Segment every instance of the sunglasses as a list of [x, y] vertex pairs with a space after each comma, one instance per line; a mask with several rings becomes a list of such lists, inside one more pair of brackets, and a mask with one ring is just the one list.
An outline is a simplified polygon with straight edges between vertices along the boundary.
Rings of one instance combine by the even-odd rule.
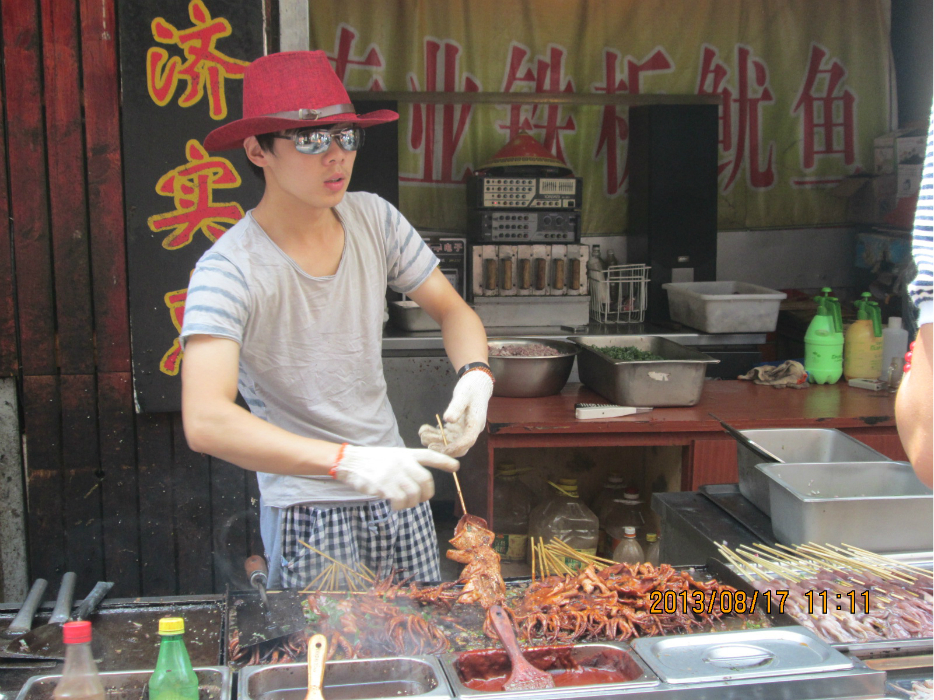
[[325, 129], [301, 129], [289, 135], [275, 135], [275, 138], [292, 140], [297, 151], [304, 154], [313, 155], [324, 154], [329, 148], [334, 137], [342, 149], [349, 152], [357, 150], [363, 146], [364, 140], [364, 130], [359, 127], [348, 127], [335, 132]]

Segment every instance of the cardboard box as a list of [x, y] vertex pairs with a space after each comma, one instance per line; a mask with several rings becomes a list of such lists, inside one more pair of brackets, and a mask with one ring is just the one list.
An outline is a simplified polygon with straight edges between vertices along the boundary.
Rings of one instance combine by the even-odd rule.
[[879, 174], [895, 173], [896, 165], [911, 160], [916, 156], [921, 159], [912, 162], [922, 162], [924, 157], [926, 144], [926, 130], [917, 128], [910, 128], [893, 131], [874, 138], [874, 173]]
[[894, 173], [895, 159], [895, 150], [894, 145], [890, 146], [876, 146], [874, 149], [874, 168], [873, 172], [876, 174], [889, 174]]
[[833, 195], [846, 200], [846, 220], [851, 223], [876, 224], [885, 223], [886, 217], [895, 209], [897, 202], [897, 183], [895, 174], [874, 175], [862, 173], [844, 178], [842, 182], [829, 192]]
[[926, 134], [912, 136], [902, 136], [897, 138], [895, 144], [895, 156], [897, 165], [906, 162], [923, 163], [926, 147]]
[[910, 197], [918, 194], [922, 177], [923, 164], [914, 164], [900, 163], [896, 166], [897, 194], [898, 198]]

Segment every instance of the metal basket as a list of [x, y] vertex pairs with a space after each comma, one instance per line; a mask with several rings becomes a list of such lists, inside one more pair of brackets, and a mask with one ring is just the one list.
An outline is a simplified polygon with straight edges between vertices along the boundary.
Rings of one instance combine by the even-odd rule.
[[637, 323], [643, 322], [647, 303], [648, 266], [642, 264], [612, 266], [603, 271], [590, 270], [588, 274], [591, 290], [590, 316], [595, 320], [604, 324]]

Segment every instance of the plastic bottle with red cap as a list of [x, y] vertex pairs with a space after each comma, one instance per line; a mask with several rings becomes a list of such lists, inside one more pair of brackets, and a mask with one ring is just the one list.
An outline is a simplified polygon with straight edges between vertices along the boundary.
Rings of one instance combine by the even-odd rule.
[[65, 658], [62, 676], [53, 692], [53, 699], [58, 700], [105, 700], [105, 692], [91, 650], [92, 631], [90, 621], [67, 622], [63, 626], [63, 639], [65, 646]]

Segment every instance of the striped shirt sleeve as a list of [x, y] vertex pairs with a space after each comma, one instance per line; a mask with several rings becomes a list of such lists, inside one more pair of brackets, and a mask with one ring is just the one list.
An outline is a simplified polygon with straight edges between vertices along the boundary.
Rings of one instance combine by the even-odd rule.
[[913, 255], [917, 270], [917, 276], [909, 286], [909, 294], [913, 302], [920, 309], [919, 326], [932, 321], [932, 308], [934, 297], [934, 274], [931, 267], [934, 262], [934, 199], [934, 117], [927, 138], [926, 152], [913, 231]]
[[208, 251], [199, 261], [191, 277], [186, 301], [181, 338], [182, 348], [190, 335], [201, 334], [231, 339], [242, 344], [244, 332], [249, 315], [249, 288], [240, 270], [224, 256]]
[[382, 228], [386, 237], [386, 248], [389, 286], [395, 291], [406, 294], [419, 287], [427, 278], [439, 263], [438, 259], [414, 228], [396, 208], [384, 200], [379, 200], [380, 213], [382, 217]]

